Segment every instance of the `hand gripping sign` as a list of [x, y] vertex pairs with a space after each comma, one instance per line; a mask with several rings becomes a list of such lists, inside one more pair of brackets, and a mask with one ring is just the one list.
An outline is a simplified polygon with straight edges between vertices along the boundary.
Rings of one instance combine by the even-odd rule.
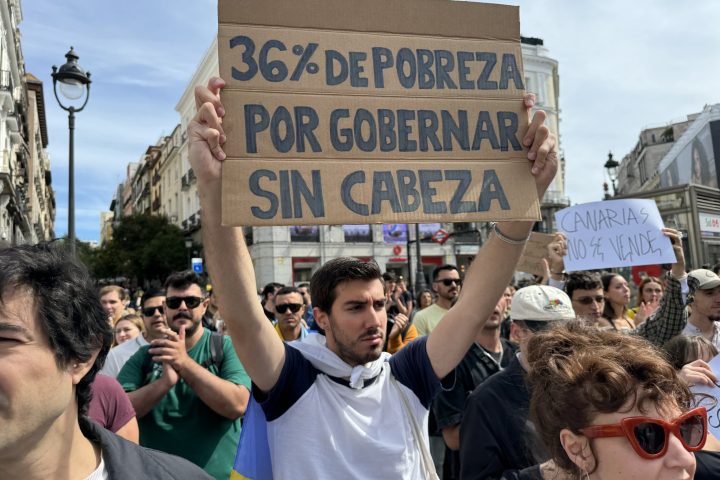
[[539, 206], [521, 138], [529, 123], [523, 104], [524, 84], [517, 7], [434, 0], [305, 0], [290, 2], [279, 0], [219, 0], [219, 43], [220, 75], [228, 82], [222, 96], [227, 113], [222, 124], [229, 141], [223, 146], [228, 157], [223, 166], [223, 223], [227, 225], [260, 225], [410, 223], [429, 221], [539, 219]]

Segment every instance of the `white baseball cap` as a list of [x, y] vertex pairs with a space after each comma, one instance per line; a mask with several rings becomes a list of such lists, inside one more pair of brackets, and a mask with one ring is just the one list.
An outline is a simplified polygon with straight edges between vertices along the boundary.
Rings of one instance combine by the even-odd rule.
[[514, 294], [512, 302], [512, 311], [511, 316], [513, 320], [544, 321], [561, 321], [574, 320], [576, 315], [572, 307], [571, 300], [565, 292], [554, 287], [543, 285], [534, 285], [520, 289]]
[[714, 288], [720, 285], [720, 277], [711, 270], [703, 269], [696, 269], [688, 273], [688, 284], [691, 290], [691, 292], [698, 289], [705, 290]]

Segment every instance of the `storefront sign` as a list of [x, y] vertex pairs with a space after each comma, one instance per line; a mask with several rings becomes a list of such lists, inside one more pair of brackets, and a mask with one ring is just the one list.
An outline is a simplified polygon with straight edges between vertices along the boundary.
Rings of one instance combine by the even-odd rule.
[[704, 236], [720, 236], [720, 215], [716, 215], [707, 213], [699, 213], [699, 221], [701, 233]]

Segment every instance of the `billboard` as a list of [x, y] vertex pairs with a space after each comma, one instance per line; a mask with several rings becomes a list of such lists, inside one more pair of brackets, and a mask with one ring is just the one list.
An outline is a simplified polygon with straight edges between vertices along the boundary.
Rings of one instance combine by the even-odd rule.
[[407, 224], [383, 224], [383, 241], [386, 243], [407, 243], [408, 238], [407, 235]]
[[661, 178], [660, 183], [661, 187], [670, 187], [690, 184], [701, 185], [718, 189], [718, 171], [715, 151], [720, 152], [720, 121], [715, 121], [707, 124], [698, 133], [660, 172]]

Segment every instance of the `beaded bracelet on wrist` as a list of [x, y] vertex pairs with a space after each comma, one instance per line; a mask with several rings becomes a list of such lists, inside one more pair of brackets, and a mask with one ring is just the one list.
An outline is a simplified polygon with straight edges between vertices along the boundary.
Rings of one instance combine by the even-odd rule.
[[491, 223], [491, 228], [494, 233], [499, 239], [505, 243], [512, 245], [524, 245], [530, 237], [530, 233], [529, 235], [523, 239], [514, 239], [507, 236], [499, 230], [496, 222]]

